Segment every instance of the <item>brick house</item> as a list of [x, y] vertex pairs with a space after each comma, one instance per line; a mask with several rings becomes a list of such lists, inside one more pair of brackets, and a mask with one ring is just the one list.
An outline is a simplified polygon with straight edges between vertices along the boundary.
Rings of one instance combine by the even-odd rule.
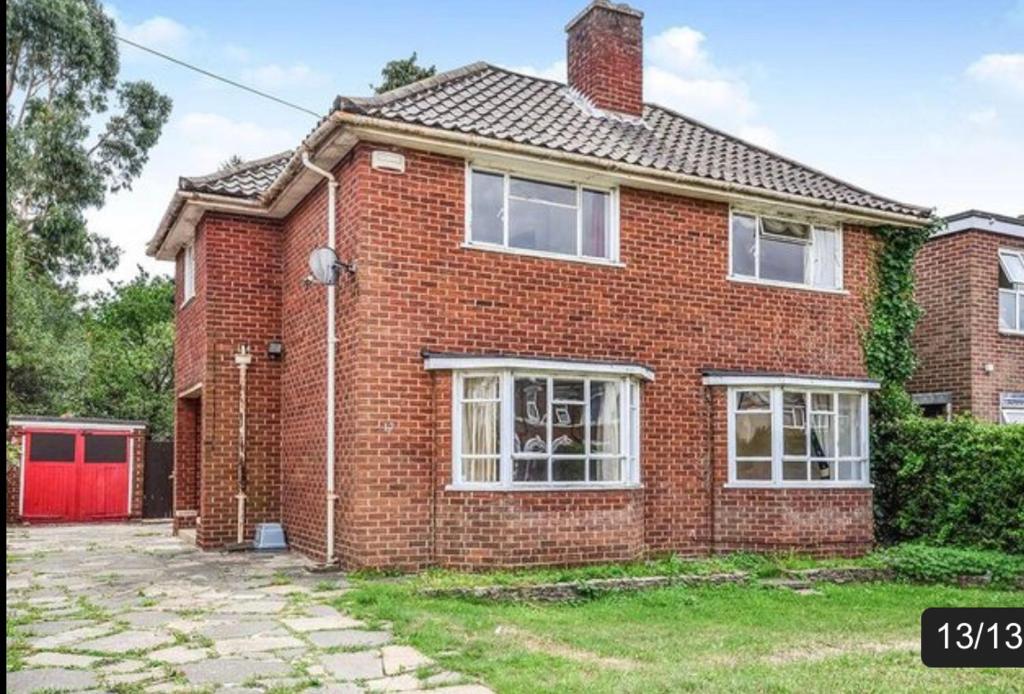
[[919, 366], [908, 387], [926, 415], [944, 417], [968, 411], [981, 419], [999, 422], [1024, 422], [1024, 219], [971, 210], [945, 218], [947, 228], [930, 239], [916, 259], [916, 298], [924, 311], [914, 337]]
[[[292, 548], [347, 567], [502, 566], [612, 561], [671, 551], [692, 555], [742, 549], [854, 554], [871, 546], [873, 526], [867, 459], [867, 379], [860, 346], [877, 225], [921, 226], [930, 211], [875, 195], [643, 100], [641, 12], [596, 0], [568, 24], [568, 86], [478, 62], [372, 98], [342, 98], [297, 148], [206, 177], [183, 178], [147, 250], [177, 265], [176, 525], [196, 528], [198, 545], [211, 548], [251, 535], [254, 522], [281, 521]], [[308, 282], [310, 252], [333, 245], [342, 261], [335, 287]]]

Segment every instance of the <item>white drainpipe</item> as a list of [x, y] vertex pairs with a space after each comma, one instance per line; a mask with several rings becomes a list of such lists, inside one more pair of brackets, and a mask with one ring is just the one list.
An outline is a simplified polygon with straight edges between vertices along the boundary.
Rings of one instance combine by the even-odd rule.
[[237, 505], [237, 519], [236, 542], [241, 545], [244, 540], [245, 518], [245, 506], [247, 498], [245, 491], [247, 432], [247, 369], [253, 359], [246, 345], [241, 345], [235, 356], [235, 362], [239, 369], [239, 427], [237, 477], [238, 490], [236, 495]]
[[[336, 284], [327, 284], [326, 370], [326, 535], [326, 565], [334, 564], [335, 530], [335, 505], [338, 497], [335, 491], [335, 358], [337, 338], [336, 333]], [[313, 164], [310, 160], [307, 152], [302, 153], [302, 162], [305, 167], [326, 179], [328, 188], [327, 228], [328, 232], [327, 246], [336, 252], [336, 229], [335, 225], [337, 181], [331, 173]]]

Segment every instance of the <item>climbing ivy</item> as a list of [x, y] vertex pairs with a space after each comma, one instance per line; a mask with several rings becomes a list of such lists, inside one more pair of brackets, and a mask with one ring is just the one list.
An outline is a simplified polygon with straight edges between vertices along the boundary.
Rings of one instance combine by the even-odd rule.
[[911, 228], [881, 227], [874, 232], [882, 242], [876, 256], [875, 277], [875, 290], [870, 308], [870, 322], [864, 338], [865, 361], [870, 376], [881, 383], [881, 388], [871, 396], [871, 418], [872, 480], [875, 486], [876, 535], [881, 542], [895, 541], [899, 536], [894, 521], [899, 496], [897, 471], [907, 455], [900, 432], [900, 421], [916, 414], [916, 409], [904, 386], [917, 365], [911, 337], [921, 312], [914, 299], [914, 280], [913, 265], [916, 254], [941, 222], [934, 219], [927, 227], [919, 229]]

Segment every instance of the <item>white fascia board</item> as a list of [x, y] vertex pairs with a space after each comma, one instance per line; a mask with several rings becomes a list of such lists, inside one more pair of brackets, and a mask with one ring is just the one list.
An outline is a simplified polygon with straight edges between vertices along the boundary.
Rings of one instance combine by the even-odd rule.
[[654, 380], [654, 371], [644, 366], [632, 364], [617, 364], [605, 362], [595, 362], [520, 358], [522, 357], [481, 356], [454, 356], [433, 355], [424, 357], [424, 366], [426, 370], [499, 370], [506, 369], [528, 371], [588, 374], [605, 374], [621, 376], [635, 376], [650, 381]]
[[95, 431], [117, 431], [140, 430], [148, 427], [144, 424], [87, 423], [79, 422], [59, 422], [40, 420], [11, 420], [10, 425], [25, 429], [58, 429], [63, 430], [67, 429]]
[[935, 234], [932, 238], [955, 233], [973, 230], [987, 232], [991, 232], [1020, 238], [1024, 238], [1024, 221], [1017, 223], [991, 217], [976, 215], [954, 220], [947, 223], [946, 228]]
[[703, 377], [703, 385], [718, 386], [800, 387], [828, 389], [844, 389], [860, 391], [875, 390], [880, 389], [880, 383], [872, 380], [867, 380], [789, 376], [753, 375], [711, 375]]

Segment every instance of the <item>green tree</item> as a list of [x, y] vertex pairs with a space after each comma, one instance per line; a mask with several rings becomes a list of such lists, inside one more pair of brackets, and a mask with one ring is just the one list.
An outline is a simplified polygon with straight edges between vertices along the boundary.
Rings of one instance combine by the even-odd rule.
[[78, 301], [76, 279], [83, 275], [116, 267], [119, 251], [104, 237], [88, 230], [83, 213], [103, 204], [107, 193], [128, 188], [139, 175], [170, 114], [171, 101], [147, 82], [118, 82], [119, 58], [113, 23], [96, 0], [11, 0], [7, 3], [6, 176], [6, 236], [7, 256], [6, 321], [7, 353], [6, 387], [8, 407], [27, 412], [57, 412], [71, 406], [83, 365], [72, 359], [80, 350], [73, 319]]
[[382, 83], [377, 86], [370, 85], [378, 95], [383, 93], [435, 75], [437, 69], [434, 65], [424, 67], [417, 64], [418, 54], [414, 51], [409, 58], [391, 60], [381, 69]]
[[239, 154], [233, 154], [228, 158], [221, 162], [218, 168], [218, 172], [225, 172], [235, 168], [243, 164], [245, 160]]
[[152, 435], [167, 437], [171, 434], [173, 425], [173, 401], [174, 288], [173, 279], [163, 276], [151, 276], [140, 267], [132, 281], [112, 284], [111, 290], [95, 295], [85, 314], [84, 329], [89, 358], [82, 390], [82, 408], [91, 415], [148, 421]]

